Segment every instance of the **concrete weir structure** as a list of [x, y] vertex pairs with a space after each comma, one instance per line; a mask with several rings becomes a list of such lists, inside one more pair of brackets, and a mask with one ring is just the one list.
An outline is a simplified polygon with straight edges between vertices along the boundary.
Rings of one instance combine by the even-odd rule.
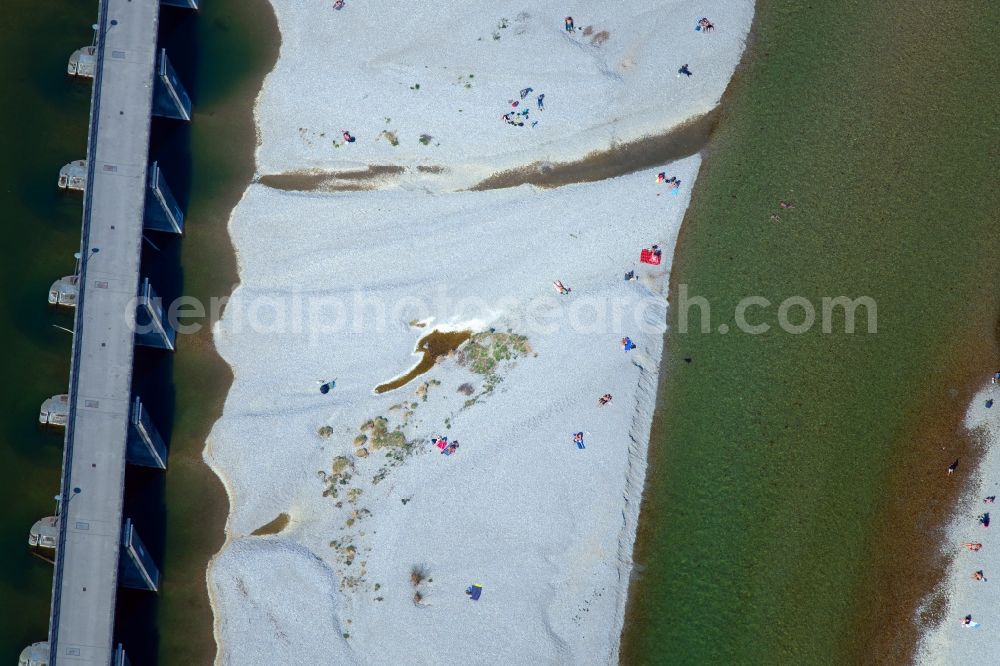
[[[140, 261], [144, 230], [181, 234], [183, 217], [156, 164], [148, 164], [152, 115], [190, 121], [191, 103], [163, 51], [157, 47], [160, 0], [99, 0], [91, 113], [86, 161], [81, 245], [57, 534], [55, 538], [55, 565], [47, 652], [48, 664], [91, 665], [127, 664], [128, 660], [115, 635], [115, 610], [118, 585], [156, 591], [160, 585], [159, 571], [140, 540], [138, 528], [122, 513], [126, 463], [164, 469], [167, 449], [131, 385], [136, 344], [173, 351], [176, 338], [147, 279], [142, 276]], [[194, 0], [163, 0], [163, 4], [197, 8]]]

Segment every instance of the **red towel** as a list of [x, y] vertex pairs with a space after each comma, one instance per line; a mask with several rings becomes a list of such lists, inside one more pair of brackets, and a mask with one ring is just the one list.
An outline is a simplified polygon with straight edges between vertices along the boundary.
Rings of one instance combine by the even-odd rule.
[[655, 265], [659, 265], [661, 261], [661, 255], [653, 252], [653, 250], [644, 248], [641, 252], [640, 257], [640, 262]]

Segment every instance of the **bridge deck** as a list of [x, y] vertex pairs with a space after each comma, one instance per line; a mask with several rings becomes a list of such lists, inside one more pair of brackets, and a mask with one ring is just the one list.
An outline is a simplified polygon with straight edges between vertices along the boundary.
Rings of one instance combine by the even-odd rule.
[[123, 490], [134, 343], [134, 299], [138, 288], [159, 10], [159, 0], [100, 0], [98, 58], [92, 98], [82, 236], [82, 260], [70, 381], [70, 411], [64, 450], [60, 536], [54, 577], [50, 629], [51, 664], [104, 665], [111, 663], [122, 522]]

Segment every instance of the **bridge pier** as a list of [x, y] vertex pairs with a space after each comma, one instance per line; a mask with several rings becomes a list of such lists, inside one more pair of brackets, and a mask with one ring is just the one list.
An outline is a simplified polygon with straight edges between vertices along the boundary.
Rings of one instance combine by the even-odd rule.
[[[159, 571], [141, 540], [130, 518], [122, 526], [119, 563], [119, 585], [123, 587], [158, 592], [160, 577]], [[59, 516], [51, 516], [38, 520], [29, 531], [28, 544], [30, 548], [52, 562], [45, 554], [59, 551]]]
[[136, 316], [136, 343], [144, 346], [175, 351], [176, 332], [165, 318], [161, 300], [153, 290], [148, 278], [144, 278], [138, 296]]
[[36, 521], [29, 531], [28, 544], [32, 549], [41, 549], [53, 551], [56, 549], [58, 541], [58, 516], [49, 516]]
[[95, 44], [78, 49], [71, 54], [67, 66], [67, 75], [85, 78], [94, 78], [96, 69], [97, 57], [97, 48]]
[[151, 557], [141, 541], [130, 518], [127, 518], [123, 527], [122, 534], [120, 566], [120, 586], [130, 588], [157, 592], [159, 588], [160, 574]]
[[130, 464], [166, 470], [167, 451], [163, 440], [137, 395], [133, 402], [130, 414], [130, 425], [127, 443], [126, 458]]
[[46, 640], [45, 642], [36, 642], [23, 649], [19, 656], [18, 662], [18, 666], [47, 666], [49, 662], [49, 645]]
[[48, 304], [53, 305], [71, 307], [75, 307], [79, 289], [79, 275], [72, 275], [70, 276], [64, 276], [51, 285], [48, 295]]
[[130, 662], [127, 657], [124, 650], [123, 645], [119, 643], [116, 648], [115, 651], [112, 664], [115, 666], [130, 666]]
[[144, 227], [149, 230], [178, 234], [183, 234], [184, 215], [168, 186], [158, 163], [154, 161], [149, 170], [148, 187], [145, 206]]
[[69, 394], [57, 394], [43, 401], [39, 411], [39, 423], [44, 426], [66, 427], [68, 421], [69, 411]]
[[86, 160], [75, 160], [65, 165], [60, 169], [58, 179], [58, 188], [63, 189], [81, 191], [85, 190], [86, 182], [87, 164]]
[[187, 121], [191, 120], [192, 105], [189, 97], [179, 79], [167, 56], [166, 49], [161, 48], [159, 54], [156, 70], [156, 80], [153, 101], [152, 113], [157, 116]]

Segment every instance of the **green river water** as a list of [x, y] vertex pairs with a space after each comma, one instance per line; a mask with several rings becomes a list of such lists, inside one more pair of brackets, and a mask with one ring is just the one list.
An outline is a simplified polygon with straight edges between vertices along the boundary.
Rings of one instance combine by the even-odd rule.
[[[996, 184], [1000, 130], [996, 100], [1000, 14], [996, 6], [965, 0], [946, 3], [759, 0], [749, 55], [731, 85], [686, 216], [672, 270], [670, 326], [636, 551], [638, 565], [622, 645], [623, 664], [906, 664], [929, 612], [916, 619], [914, 610], [942, 574], [938, 532], [974, 468], [975, 451], [960, 422], [973, 393], [996, 368], [1000, 308], [1000, 198]], [[864, 309], [853, 334], [845, 332], [843, 310], [833, 315], [829, 334], [821, 326], [823, 297], [870, 297], [877, 305], [877, 331], [867, 332]], [[778, 303], [799, 296], [814, 306], [817, 322], [801, 334], [778, 328]], [[679, 327], [681, 285], [711, 305], [710, 331], [701, 333], [697, 306], [686, 333]], [[746, 296], [762, 296], [772, 304], [747, 311], [750, 322], [770, 324], [770, 332], [756, 335], [736, 331], [736, 306]], [[949, 480], [944, 469], [959, 456], [965, 465]], [[788, 317], [795, 325], [805, 321], [801, 304]], [[795, 209], [780, 209], [780, 200], [795, 202]]]

